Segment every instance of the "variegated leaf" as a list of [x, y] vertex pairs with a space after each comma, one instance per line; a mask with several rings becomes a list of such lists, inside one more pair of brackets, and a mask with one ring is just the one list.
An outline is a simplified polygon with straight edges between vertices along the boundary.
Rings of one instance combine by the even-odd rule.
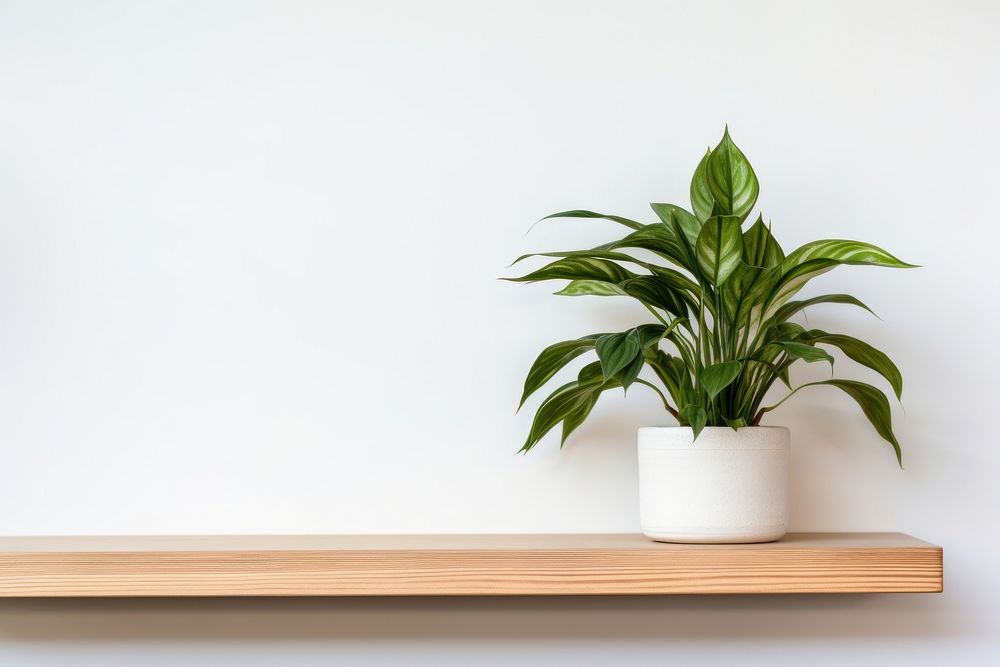
[[897, 399], [901, 399], [903, 384], [902, 376], [898, 368], [885, 353], [865, 342], [851, 336], [840, 334], [833, 334], [813, 328], [801, 337], [814, 343], [828, 344], [837, 347], [852, 360], [865, 366], [882, 375], [889, 383], [893, 389]]
[[781, 264], [785, 257], [784, 253], [780, 245], [771, 233], [769, 226], [765, 225], [761, 216], [743, 235], [743, 260], [749, 266], [764, 269], [768, 269]]
[[739, 219], [733, 215], [709, 218], [703, 226], [696, 245], [697, 260], [702, 271], [712, 284], [718, 287], [724, 284], [740, 264], [742, 253], [742, 236]]
[[778, 308], [786, 302], [812, 279], [835, 268], [838, 264], [836, 260], [822, 259], [812, 259], [785, 270], [784, 265], [777, 267], [778, 279], [775, 284], [768, 286], [765, 282], [765, 287], [770, 287], [770, 293], [759, 301], [766, 309], [765, 319], [770, 318]]
[[662, 223], [654, 223], [637, 230], [620, 240], [606, 245], [609, 250], [616, 250], [626, 248], [636, 248], [651, 251], [679, 266], [684, 267], [686, 263], [686, 256], [681, 245], [678, 241], [672, 228]]
[[885, 395], [878, 389], [865, 383], [851, 380], [832, 379], [823, 381], [813, 382], [802, 385], [793, 390], [790, 394], [776, 404], [760, 409], [753, 422], [754, 426], [759, 422], [762, 415], [775, 409], [794, 394], [807, 387], [829, 385], [840, 389], [853, 398], [880, 436], [892, 445], [900, 466], [902, 466], [901, 448], [892, 430], [890, 405]]
[[861, 382], [845, 380], [828, 380], [823, 382], [811, 383], [815, 385], [829, 385], [839, 388], [853, 398], [880, 436], [892, 445], [899, 465], [902, 466], [902, 457], [901, 448], [892, 430], [891, 410], [888, 400], [882, 392], [873, 386]]
[[636, 264], [642, 266], [644, 263], [627, 254], [620, 252], [615, 252], [610, 246], [613, 244], [606, 244], [595, 248], [569, 251], [564, 251], [537, 253], [530, 253], [524, 254], [515, 259], [509, 266], [513, 266], [528, 258], [537, 257], [560, 258], [574, 258], [597, 259], [619, 262], [626, 262]]
[[[567, 383], [556, 390], [538, 407], [526, 440], [520, 451], [527, 452], [553, 428], [563, 421], [563, 431], [560, 446], [564, 443], [569, 434], [579, 426], [588, 416], [601, 392], [618, 384], [614, 381], [604, 381], [599, 374], [599, 363], [595, 362], [582, 370], [577, 381]], [[596, 365], [598, 369], [598, 377], [585, 371]]]
[[685, 317], [688, 313], [688, 307], [687, 302], [682, 294], [673, 288], [669, 281], [655, 275], [649, 276], [639, 276], [623, 282], [621, 286], [624, 292], [646, 304], [664, 310], [677, 317]]
[[693, 246], [695, 245], [702, 226], [703, 221], [683, 208], [673, 204], [651, 203], [650, 206], [666, 227], [673, 230], [673, 221], [676, 221], [677, 225], [682, 231], [689, 244]]
[[582, 296], [586, 295], [599, 296], [623, 296], [628, 294], [618, 284], [600, 280], [584, 279], [586, 280], [573, 280], [565, 287], [553, 294], [567, 296]]
[[826, 303], [831, 303], [855, 305], [864, 309], [873, 314], [875, 314], [871, 309], [858, 299], [852, 296], [844, 294], [834, 294], [830, 295], [823, 295], [804, 300], [798, 301], [788, 302], [782, 306], [775, 312], [774, 317], [775, 322], [784, 322], [797, 313], [810, 306]]
[[711, 215], [737, 216], [741, 222], [749, 214], [756, 202], [759, 191], [759, 183], [746, 157], [732, 141], [727, 128], [722, 139], [709, 155], [706, 169], [707, 183], [715, 204]]
[[663, 383], [674, 402], [678, 406], [688, 404], [693, 397], [693, 384], [688, 368], [680, 358], [670, 355], [662, 350], [650, 347], [645, 352], [646, 362]]
[[801, 359], [809, 363], [820, 361], [828, 361], [832, 369], [834, 363], [834, 359], [829, 353], [822, 349], [808, 343], [797, 341], [779, 340], [772, 343], [794, 359]]
[[570, 210], [552, 214], [544, 217], [540, 221], [556, 218], [578, 218], [601, 219], [612, 221], [632, 229], [637, 229], [642, 228], [643, 224], [630, 219], [619, 216], [599, 213], [587, 210]]
[[902, 261], [883, 249], [868, 243], [850, 240], [827, 239], [810, 242], [804, 245], [789, 254], [783, 263], [786, 271], [811, 260], [830, 260], [838, 264], [867, 265], [895, 268], [912, 268], [916, 266]]
[[703, 222], [712, 216], [715, 205], [711, 190], [709, 186], [707, 173], [709, 160], [711, 156], [711, 150], [708, 150], [698, 165], [693, 175], [690, 187], [690, 195], [693, 211], [698, 220]]
[[504, 279], [509, 281], [522, 282], [533, 282], [556, 279], [577, 280], [597, 280], [618, 283], [633, 277], [636, 275], [613, 261], [590, 256], [570, 256], [555, 261], [543, 267], [521, 277]]
[[576, 339], [559, 342], [549, 346], [542, 351], [531, 366], [527, 375], [518, 408], [522, 407], [525, 401], [538, 389], [546, 383], [558, 372], [573, 360], [585, 353], [595, 348], [596, 340], [604, 334], [594, 334]]

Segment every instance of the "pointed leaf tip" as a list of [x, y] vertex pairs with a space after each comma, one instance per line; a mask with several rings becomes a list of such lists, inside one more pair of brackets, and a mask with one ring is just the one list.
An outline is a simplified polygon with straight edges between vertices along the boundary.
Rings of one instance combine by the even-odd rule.
[[703, 370], [700, 379], [703, 387], [710, 400], [714, 399], [719, 393], [733, 382], [739, 375], [742, 368], [742, 363], [738, 361], [729, 361], [712, 365]]
[[695, 404], [688, 404], [679, 411], [678, 417], [692, 429], [693, 435], [693, 441], [696, 441], [699, 435], [707, 423], [707, 413], [703, 408]]

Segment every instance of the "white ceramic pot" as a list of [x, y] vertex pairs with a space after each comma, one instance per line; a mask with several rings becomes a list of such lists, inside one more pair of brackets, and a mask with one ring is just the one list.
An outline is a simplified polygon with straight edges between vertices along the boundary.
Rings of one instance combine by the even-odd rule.
[[647, 427], [638, 429], [640, 520], [643, 532], [656, 541], [691, 543], [745, 543], [775, 541], [786, 533], [789, 513], [788, 473], [789, 469], [790, 437], [788, 429], [783, 427], [746, 427], [736, 431], [727, 427], [706, 427], [695, 442], [690, 427]]

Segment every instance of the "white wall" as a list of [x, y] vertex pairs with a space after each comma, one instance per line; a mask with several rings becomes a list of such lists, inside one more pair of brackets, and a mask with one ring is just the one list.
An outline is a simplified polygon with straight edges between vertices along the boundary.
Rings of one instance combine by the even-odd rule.
[[[907, 463], [903, 472], [848, 399], [820, 389], [789, 402], [770, 420], [793, 428], [795, 530], [904, 530], [946, 547], [946, 592], [939, 596], [876, 596], [546, 600], [20, 601], [0, 604], [0, 665], [36, 665], [539, 664], [599, 665], [656, 663], [984, 664], [999, 650], [998, 513], [996, 212], [1000, 59], [998, 4], [986, 2], [504, 2], [2, 2], [0, 10], [0, 534], [294, 532], [637, 531], [634, 428], [669, 423], [649, 394], [607, 397], [563, 452], [549, 439], [527, 457], [516, 456], [531, 414], [513, 414], [524, 371], [548, 342], [642, 319], [630, 304], [555, 298], [546, 287], [498, 283], [506, 264], [522, 251], [586, 247], [618, 231], [599, 222], [554, 222], [523, 235], [533, 219], [560, 209], [586, 207], [650, 219], [647, 201], [686, 201], [688, 173], [727, 122], [762, 179], [761, 207], [786, 247], [821, 237], [861, 238], [925, 266], [915, 272], [841, 268], [808, 290], [855, 292], [883, 318], [828, 305], [809, 315], [816, 326], [855, 333], [889, 350], [905, 372], [904, 406], [895, 413]], [[837, 372], [866, 376], [844, 359]]]

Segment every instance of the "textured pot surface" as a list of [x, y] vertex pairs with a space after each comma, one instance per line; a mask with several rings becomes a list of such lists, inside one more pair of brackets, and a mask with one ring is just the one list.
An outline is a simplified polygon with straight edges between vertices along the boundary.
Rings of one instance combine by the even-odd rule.
[[706, 427], [695, 442], [690, 427], [648, 427], [638, 429], [640, 521], [644, 533], [653, 540], [694, 543], [736, 543], [765, 542], [780, 539], [787, 530], [789, 512], [788, 501], [788, 479], [790, 444], [789, 430], [783, 427], [748, 427], [735, 431], [727, 427]]

